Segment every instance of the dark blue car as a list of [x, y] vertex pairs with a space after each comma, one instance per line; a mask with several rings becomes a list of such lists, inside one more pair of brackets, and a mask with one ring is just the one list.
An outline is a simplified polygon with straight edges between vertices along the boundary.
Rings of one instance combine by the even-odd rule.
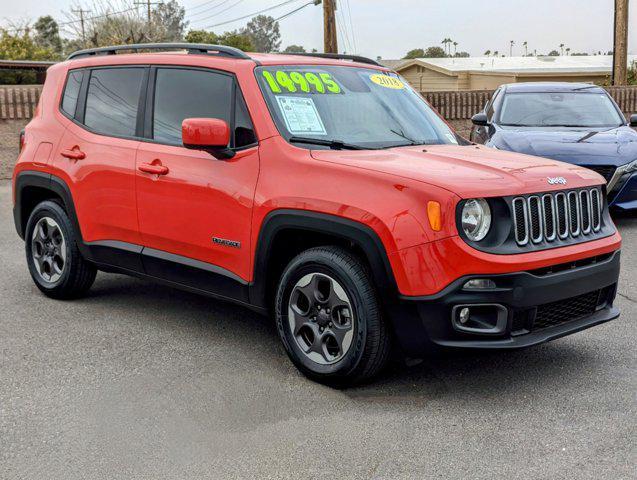
[[608, 182], [607, 188], [610, 206], [618, 210], [637, 210], [637, 132], [630, 127], [637, 126], [637, 115], [633, 115], [629, 123], [615, 102], [603, 88], [594, 85], [575, 83], [518, 83], [505, 85], [498, 88], [484, 110], [471, 118], [474, 125], [471, 135], [472, 141], [499, 149], [549, 158], [591, 168], [603, 176]]

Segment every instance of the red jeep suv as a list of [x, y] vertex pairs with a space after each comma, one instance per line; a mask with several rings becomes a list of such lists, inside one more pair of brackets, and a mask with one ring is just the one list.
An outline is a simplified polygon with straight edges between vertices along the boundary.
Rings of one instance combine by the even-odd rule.
[[13, 178], [15, 227], [25, 242], [27, 265], [37, 287], [51, 298], [66, 299], [87, 293], [98, 270], [139, 276], [272, 313], [283, 345], [295, 365], [310, 378], [336, 386], [371, 379], [385, 364], [393, 344], [408, 358], [417, 358], [437, 347], [505, 349], [523, 347], [554, 339], [618, 317], [613, 303], [618, 281], [621, 239], [608, 213], [604, 179], [587, 168], [473, 145], [460, 137], [398, 75], [367, 58], [339, 55], [248, 54], [229, 47], [192, 44], [143, 44], [80, 51], [49, 69], [37, 112], [21, 136], [21, 150]]

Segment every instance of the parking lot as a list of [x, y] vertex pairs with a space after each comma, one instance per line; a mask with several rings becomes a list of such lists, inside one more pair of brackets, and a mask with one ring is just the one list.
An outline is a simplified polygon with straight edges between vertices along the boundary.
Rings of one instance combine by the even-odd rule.
[[75, 302], [52, 301], [39, 293], [27, 273], [21, 242], [13, 229], [10, 185], [3, 180], [0, 189], [0, 477], [41, 479], [222, 478], [614, 478], [635, 478], [637, 421], [637, 217], [617, 219], [624, 239], [620, 292], [617, 302], [623, 312], [619, 320], [525, 351], [441, 356], [411, 367], [395, 365], [371, 386], [339, 391], [308, 382], [289, 362], [270, 323], [249, 310], [123, 276], [100, 274], [89, 297]]

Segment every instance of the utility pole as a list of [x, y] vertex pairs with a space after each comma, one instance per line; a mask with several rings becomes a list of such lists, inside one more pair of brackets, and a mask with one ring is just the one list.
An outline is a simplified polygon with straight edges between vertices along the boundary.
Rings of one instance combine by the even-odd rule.
[[146, 0], [144, 1], [134, 2], [134, 5], [138, 6], [141, 5], [146, 5], [147, 9], [147, 20], [148, 30], [149, 36], [151, 33], [152, 26], [151, 17], [151, 5], [159, 5], [163, 3], [164, 2], [158, 1], [160, 2], [153, 2], [150, 0]]
[[82, 35], [82, 40], [84, 44], [86, 43], [85, 28], [85, 23], [84, 14], [88, 13], [91, 11], [80, 8], [77, 9], [71, 10], [71, 13], [78, 14], [80, 18], [81, 29]]
[[336, 0], [323, 0], [324, 22], [324, 53], [338, 53], [336, 20], [335, 16], [336, 4]]
[[614, 44], [613, 53], [613, 62], [612, 85], [627, 85], [627, 53], [628, 31], [628, 20], [629, 0], [615, 0]]

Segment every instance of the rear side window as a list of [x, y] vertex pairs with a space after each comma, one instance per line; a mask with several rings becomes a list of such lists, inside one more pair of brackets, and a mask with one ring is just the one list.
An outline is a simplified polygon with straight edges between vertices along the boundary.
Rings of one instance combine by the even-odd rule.
[[68, 116], [74, 117], [78, 100], [81, 85], [83, 76], [83, 71], [71, 71], [69, 74], [67, 79], [61, 108]]
[[144, 70], [140, 68], [115, 68], [92, 70], [87, 94], [84, 124], [94, 132], [114, 136], [123, 136], [130, 137], [135, 136], [137, 120], [138, 105]]
[[219, 118], [231, 124], [233, 81], [231, 76], [218, 73], [196, 70], [175, 69], [159, 68], [156, 74], [153, 128], [153, 138], [158, 141], [182, 145], [181, 128], [182, 121], [187, 118]]

